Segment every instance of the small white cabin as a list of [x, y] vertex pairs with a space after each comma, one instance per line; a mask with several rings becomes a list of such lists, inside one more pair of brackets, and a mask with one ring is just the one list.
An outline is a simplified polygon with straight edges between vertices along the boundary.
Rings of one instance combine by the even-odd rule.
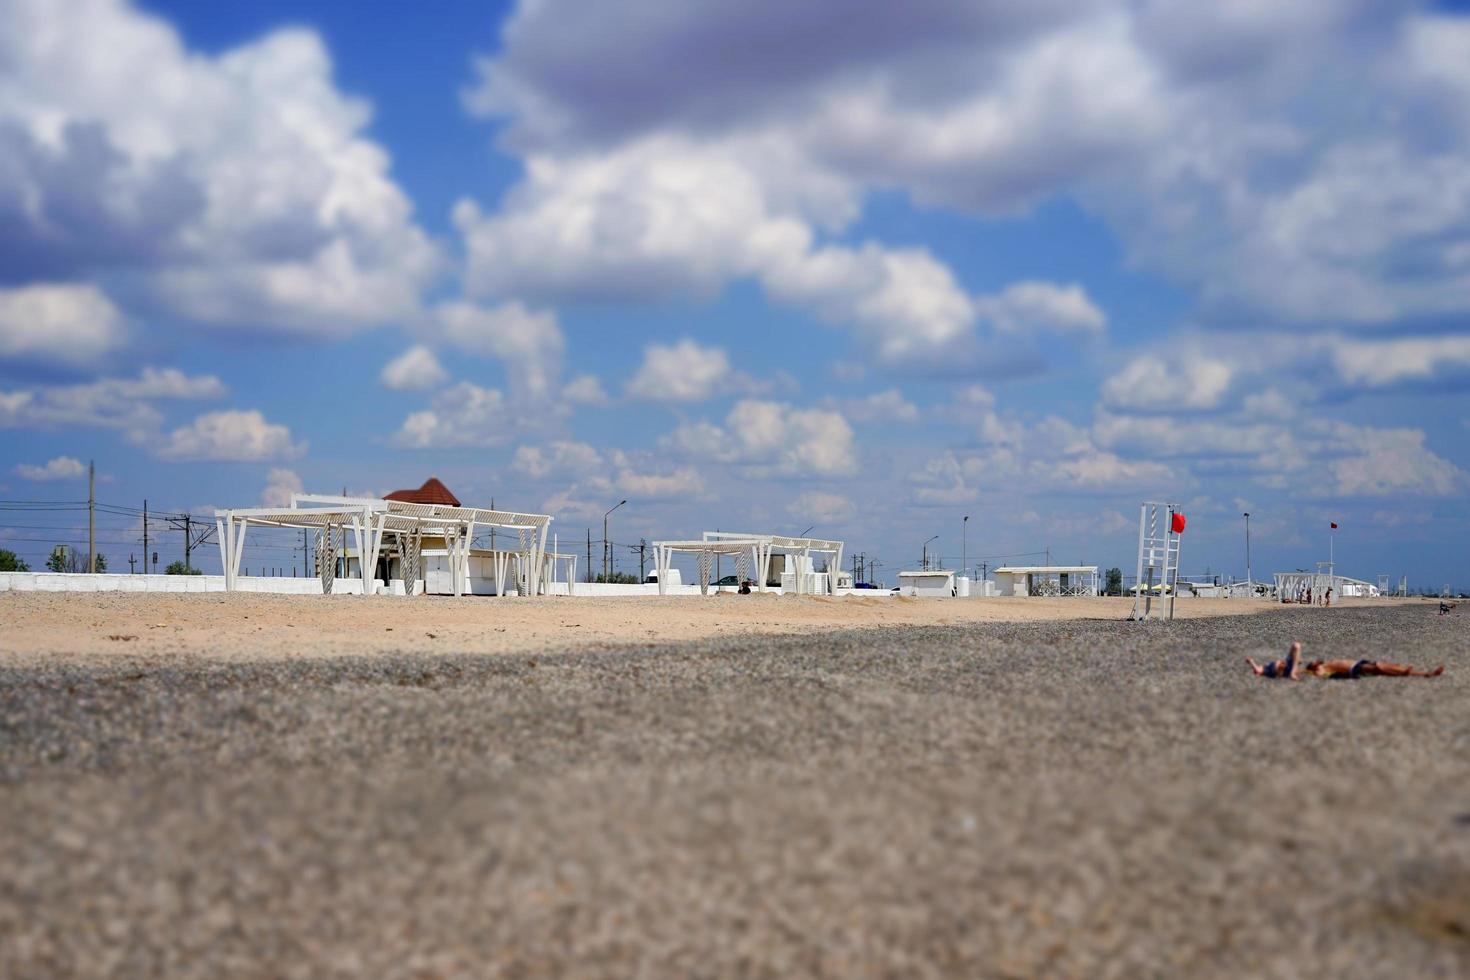
[[955, 573], [951, 570], [912, 570], [898, 572], [899, 593], [904, 596], [931, 597], [953, 597], [956, 593]]

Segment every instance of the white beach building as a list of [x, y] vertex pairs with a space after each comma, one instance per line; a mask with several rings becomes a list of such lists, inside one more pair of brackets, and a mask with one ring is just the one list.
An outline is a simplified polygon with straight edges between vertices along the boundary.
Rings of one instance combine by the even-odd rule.
[[1098, 596], [1098, 566], [1071, 566], [1051, 565], [1046, 566], [1008, 566], [995, 569], [994, 574], [999, 596]]
[[899, 594], [903, 596], [918, 597], [951, 597], [958, 594], [954, 570], [931, 570], [907, 570], [898, 572]]

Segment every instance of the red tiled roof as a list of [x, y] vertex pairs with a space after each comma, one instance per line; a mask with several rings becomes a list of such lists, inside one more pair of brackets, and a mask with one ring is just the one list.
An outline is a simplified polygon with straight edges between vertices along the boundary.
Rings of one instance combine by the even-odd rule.
[[387, 494], [384, 499], [410, 503], [446, 505], [460, 507], [460, 501], [444, 484], [435, 477], [430, 477], [420, 488], [397, 490]]

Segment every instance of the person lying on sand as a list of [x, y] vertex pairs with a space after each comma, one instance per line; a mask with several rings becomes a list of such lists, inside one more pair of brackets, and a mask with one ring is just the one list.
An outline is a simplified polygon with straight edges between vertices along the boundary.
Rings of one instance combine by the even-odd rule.
[[1372, 676], [1399, 677], [1436, 677], [1443, 674], [1445, 667], [1441, 665], [1431, 671], [1415, 670], [1412, 666], [1387, 661], [1338, 659], [1334, 660], [1315, 660], [1302, 665], [1298, 662], [1302, 644], [1293, 641], [1286, 657], [1259, 665], [1250, 657], [1245, 658], [1255, 675], [1268, 678], [1300, 680], [1302, 670], [1317, 677], [1328, 679], [1355, 679]]
[[1436, 677], [1442, 675], [1445, 669], [1442, 664], [1431, 671], [1415, 670], [1412, 666], [1386, 661], [1338, 659], [1334, 660], [1315, 660], [1307, 663], [1304, 668], [1306, 672], [1318, 677], [1329, 679], [1355, 679], [1372, 676], [1399, 677]]
[[1275, 679], [1287, 679], [1300, 680], [1298, 660], [1301, 648], [1300, 642], [1292, 642], [1287, 655], [1282, 659], [1269, 661], [1263, 665], [1259, 665], [1250, 657], [1245, 658], [1255, 675]]

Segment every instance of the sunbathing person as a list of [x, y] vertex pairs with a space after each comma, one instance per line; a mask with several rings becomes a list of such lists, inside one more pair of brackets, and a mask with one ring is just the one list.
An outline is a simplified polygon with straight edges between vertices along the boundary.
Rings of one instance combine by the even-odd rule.
[[1415, 670], [1412, 666], [1386, 661], [1338, 659], [1334, 660], [1315, 660], [1307, 663], [1304, 668], [1306, 672], [1318, 677], [1329, 679], [1355, 679], [1372, 676], [1399, 677], [1436, 677], [1442, 675], [1445, 669], [1442, 664], [1431, 671]]
[[1288, 679], [1299, 680], [1299, 657], [1301, 646], [1299, 642], [1293, 642], [1290, 647], [1287, 656], [1278, 660], [1269, 661], [1263, 665], [1259, 665], [1250, 657], [1245, 658], [1255, 675], [1275, 679]]

